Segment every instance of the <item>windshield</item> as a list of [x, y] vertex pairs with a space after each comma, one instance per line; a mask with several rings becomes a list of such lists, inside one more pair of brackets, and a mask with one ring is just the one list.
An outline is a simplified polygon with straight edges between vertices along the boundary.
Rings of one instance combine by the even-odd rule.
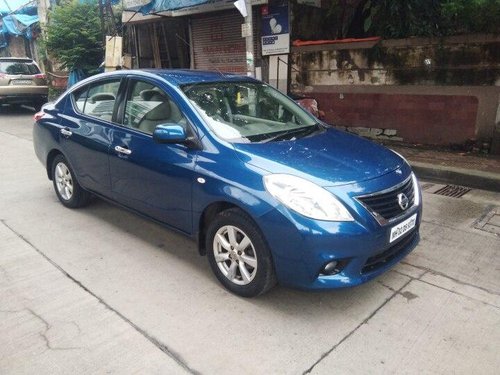
[[309, 114], [289, 98], [273, 88], [265, 84], [256, 82], [218, 82], [214, 83], [201, 83], [183, 86], [182, 89], [208, 125], [219, 137], [232, 142], [246, 143], [253, 142], [263, 142], [288, 139], [309, 135], [318, 128], [317, 121], [313, 116]]
[[27, 75], [32, 75], [40, 73], [40, 71], [34, 63], [25, 61], [0, 61], [0, 73], [8, 74], [13, 75], [18, 75], [22, 74]]

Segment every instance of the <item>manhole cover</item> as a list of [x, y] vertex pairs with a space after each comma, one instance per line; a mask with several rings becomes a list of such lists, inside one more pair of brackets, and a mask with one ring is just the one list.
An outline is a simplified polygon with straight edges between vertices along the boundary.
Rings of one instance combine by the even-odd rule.
[[455, 185], [447, 185], [442, 188], [433, 193], [435, 194], [446, 196], [450, 197], [459, 198], [467, 193], [472, 190], [471, 189], [466, 187]]

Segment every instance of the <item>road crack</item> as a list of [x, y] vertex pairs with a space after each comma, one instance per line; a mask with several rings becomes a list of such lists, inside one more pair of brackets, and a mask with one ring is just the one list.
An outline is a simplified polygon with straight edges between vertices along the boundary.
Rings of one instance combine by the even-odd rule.
[[500, 296], [500, 293], [496, 291], [491, 290], [487, 288], [473, 284], [460, 280], [448, 275], [438, 271], [422, 266], [415, 265], [407, 262], [405, 261], [401, 261], [401, 265], [402, 264], [408, 265], [413, 267], [427, 272], [434, 275], [443, 277], [453, 281], [461, 285], [472, 287], [483, 291], [489, 294], [495, 295], [496, 296]]
[[[160, 350], [175, 361], [178, 365], [191, 374], [199, 374], [200, 372], [191, 368], [181, 356], [148, 332], [138, 326], [125, 316], [89, 289], [78, 280], [70, 274], [22, 235], [9, 225], [8, 225], [4, 219], [0, 219], [0, 222], [14, 234], [33, 249], [58, 270], [66, 277], [76, 284], [82, 289], [93, 297], [107, 309], [115, 314]], [[45, 320], [33, 312], [33, 314], [39, 318], [46, 324], [48, 324]], [[47, 330], [45, 330], [42, 337], [47, 340], [46, 335]]]
[[25, 308], [25, 310], [29, 312], [29, 313], [40, 321], [42, 322], [45, 327], [46, 328], [42, 331], [44, 332], [39, 332], [40, 337], [42, 338], [45, 343], [47, 349], [50, 350], [74, 350], [83, 349], [80, 347], [63, 347], [53, 346], [50, 341], [47, 335], [52, 326], [49, 322], [40, 315], [33, 310], [29, 308]]
[[396, 296], [400, 294], [403, 289], [411, 282], [415, 279], [410, 278], [407, 282], [398, 289], [394, 289], [385, 285], [383, 285], [394, 292], [379, 306], [371, 313], [359, 324], [342, 338], [331, 348], [320, 356], [320, 358], [309, 368], [303, 372], [303, 375], [310, 374], [313, 370], [316, 365], [317, 365], [325, 358], [329, 355], [361, 328], [362, 326], [366, 324], [385, 306]]

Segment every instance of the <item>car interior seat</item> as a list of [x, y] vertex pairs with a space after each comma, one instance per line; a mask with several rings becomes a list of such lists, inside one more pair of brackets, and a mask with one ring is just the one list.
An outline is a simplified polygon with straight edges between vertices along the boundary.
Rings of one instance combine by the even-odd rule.
[[147, 133], [152, 134], [157, 125], [172, 122], [171, 117], [171, 106], [169, 100], [164, 96], [160, 94], [157, 94], [157, 97], [151, 96], [150, 101], [161, 101], [161, 103], [157, 105], [152, 109], [144, 115], [139, 124], [138, 129]]
[[[139, 125], [139, 130], [148, 131], [145, 129], [151, 127], [151, 117], [156, 118], [156, 123], [153, 127], [153, 132], [155, 126], [162, 123], [175, 123], [185, 127], [186, 123], [182, 114], [178, 107], [162, 92], [157, 89], [142, 90], [140, 93], [142, 100], [147, 101], [161, 102], [163, 103], [154, 108], [151, 112], [146, 115]], [[162, 121], [161, 116], [165, 116]]]

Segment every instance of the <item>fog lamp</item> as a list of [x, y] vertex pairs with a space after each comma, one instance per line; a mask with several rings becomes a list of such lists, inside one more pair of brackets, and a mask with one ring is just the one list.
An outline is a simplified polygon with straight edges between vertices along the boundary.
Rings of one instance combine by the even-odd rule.
[[340, 272], [339, 262], [337, 261], [332, 261], [328, 263], [322, 268], [321, 273], [323, 275], [328, 275], [326, 276], [334, 275]]

